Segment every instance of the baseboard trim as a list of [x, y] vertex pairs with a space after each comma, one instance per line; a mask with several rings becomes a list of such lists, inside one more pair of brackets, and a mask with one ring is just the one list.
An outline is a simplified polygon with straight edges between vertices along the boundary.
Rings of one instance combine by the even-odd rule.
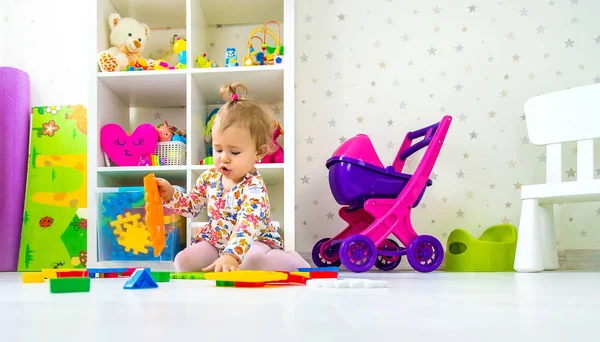
[[[569, 249], [567, 250], [558, 250], [559, 270], [571, 270], [594, 271], [600, 271], [600, 249]], [[309, 252], [298, 252], [312, 267], [315, 267], [312, 258], [312, 254]], [[400, 271], [409, 271], [413, 270], [404, 259], [396, 269]], [[444, 270], [445, 263], [442, 263], [438, 270]]]

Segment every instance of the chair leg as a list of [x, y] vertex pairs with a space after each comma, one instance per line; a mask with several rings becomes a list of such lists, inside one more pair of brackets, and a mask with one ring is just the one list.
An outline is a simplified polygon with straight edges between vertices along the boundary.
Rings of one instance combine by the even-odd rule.
[[554, 220], [553, 204], [543, 204], [539, 206], [541, 237], [541, 243], [543, 263], [544, 270], [556, 270], [559, 268], [557, 248], [556, 247], [556, 240]]
[[539, 204], [538, 199], [526, 199], [522, 201], [521, 216], [518, 231], [517, 245], [514, 266], [515, 271], [520, 272], [539, 272], [543, 270], [540, 221]]

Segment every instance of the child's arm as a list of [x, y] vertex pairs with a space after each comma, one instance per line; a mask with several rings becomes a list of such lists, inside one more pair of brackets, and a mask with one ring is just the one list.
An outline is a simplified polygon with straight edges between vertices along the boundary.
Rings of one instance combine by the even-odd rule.
[[205, 171], [197, 180], [194, 186], [190, 192], [186, 194], [178, 190], [175, 191], [172, 197], [169, 201], [163, 201], [163, 206], [174, 210], [179, 215], [192, 218], [198, 215], [207, 205], [207, 201], [206, 188], [208, 184], [208, 175]]
[[260, 221], [264, 220], [270, 209], [266, 188], [262, 185], [252, 185], [244, 192], [242, 205], [237, 215], [237, 223], [232, 232], [227, 246], [222, 254], [226, 253], [236, 257], [241, 264], [244, 257], [248, 251], [249, 247], [256, 237], [257, 230]]

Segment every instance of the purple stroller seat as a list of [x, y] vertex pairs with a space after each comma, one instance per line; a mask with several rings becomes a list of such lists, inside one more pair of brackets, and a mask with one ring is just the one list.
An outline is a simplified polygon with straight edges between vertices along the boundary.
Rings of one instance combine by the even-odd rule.
[[[366, 200], [372, 198], [381, 198], [390, 199], [397, 198], [413, 175], [395, 171], [393, 166], [384, 167], [379, 159], [369, 138], [362, 133], [342, 143], [333, 156], [327, 160], [326, 165], [329, 171], [329, 185], [336, 202], [341, 205], [346, 205], [353, 209], [362, 208]], [[426, 187], [432, 185], [432, 181], [428, 179], [420, 194], [412, 207], [418, 206], [424, 194]]]

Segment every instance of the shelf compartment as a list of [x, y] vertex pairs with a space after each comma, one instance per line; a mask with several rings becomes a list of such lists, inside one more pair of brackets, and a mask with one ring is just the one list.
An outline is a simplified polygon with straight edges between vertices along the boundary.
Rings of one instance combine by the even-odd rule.
[[154, 173], [156, 177], [164, 178], [168, 180], [171, 184], [186, 188], [186, 166], [137, 166], [133, 167], [97, 167], [97, 187], [104, 187], [129, 186], [143, 186], [143, 177], [150, 173]]
[[[172, 0], [168, 1], [156, 0], [97, 0], [97, 48], [96, 53], [109, 49], [111, 45], [110, 37], [111, 29], [108, 21], [111, 13], [117, 13], [123, 18], [130, 17], [147, 26], [150, 30], [142, 55], [146, 59], [164, 59], [171, 65], [177, 65], [178, 56], [172, 53], [172, 39], [174, 34], [184, 38], [187, 38], [187, 0]], [[117, 74], [126, 73], [126, 71], [118, 71]], [[96, 70], [100, 71], [99, 65]]]
[[181, 27], [185, 27], [186, 19], [186, 0], [171, 0], [167, 1], [161, 0], [109, 0], [116, 11], [123, 17], [131, 17], [141, 22], [145, 23], [151, 28]]
[[254, 0], [250, 1], [244, 0], [192, 0], [193, 4], [200, 5], [204, 14], [204, 17], [207, 25], [240, 25], [251, 24], [259, 22], [264, 22], [271, 20], [283, 21], [283, 0]]
[[[130, 76], [123, 74], [103, 74], [97, 80], [97, 130], [98, 134], [97, 165], [101, 167], [106, 166], [117, 166], [113, 163], [107, 164], [104, 151], [101, 147], [101, 132], [103, 127], [108, 124], [117, 124], [129, 135], [140, 125], [146, 123], [156, 127], [166, 120], [170, 126], [174, 126], [186, 131], [187, 124], [186, 113], [186, 73], [160, 75], [149, 71], [152, 75], [135, 74]], [[187, 157], [180, 163], [187, 164]], [[157, 154], [156, 148], [150, 153]], [[139, 97], [137, 101], [133, 101], [134, 97]], [[139, 149], [138, 145], [130, 148]], [[186, 153], [188, 147], [184, 146]], [[142, 90], [147, 89], [147, 94]]]
[[282, 65], [273, 65], [271, 66], [262, 66], [219, 68], [202, 68], [191, 69], [192, 78], [197, 85], [199, 91], [203, 94], [206, 104], [222, 104], [223, 102], [219, 94], [220, 86], [238, 82], [245, 84], [249, 91], [249, 97], [268, 103], [274, 103], [283, 102], [283, 73], [284, 69]]
[[98, 73], [98, 79], [108, 88], [125, 104], [131, 107], [177, 107], [186, 105], [186, 70], [157, 70], [155, 71], [136, 71], [130, 72]]
[[[273, 23], [268, 26], [279, 33], [280, 45], [284, 45], [283, 19], [284, 15], [284, 0], [257, 0], [253, 1], [237, 0], [224, 0], [220, 1], [208, 0], [190, 0], [190, 13], [191, 21], [188, 33], [192, 42], [188, 47], [188, 57], [193, 68], [198, 68], [195, 62], [196, 58], [206, 53], [208, 59], [217, 63], [220, 68], [225, 67], [225, 55], [227, 48], [235, 48], [238, 56], [237, 62], [242, 66], [244, 57], [248, 52], [248, 40], [253, 29], [263, 25], [269, 21], [274, 20], [280, 24], [279, 28]], [[252, 39], [253, 46], [260, 48], [261, 42], [257, 39]], [[269, 37], [266, 42], [268, 46], [274, 46], [275, 42]]]

